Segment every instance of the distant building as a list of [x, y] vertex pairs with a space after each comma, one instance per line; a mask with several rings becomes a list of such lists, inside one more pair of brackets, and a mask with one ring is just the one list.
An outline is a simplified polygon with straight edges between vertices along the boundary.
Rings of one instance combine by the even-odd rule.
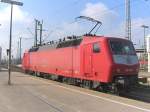
[[142, 48], [136, 49], [136, 52], [139, 59], [140, 65], [140, 69], [145, 70], [149, 69], [148, 71], [150, 72], [150, 35], [146, 36], [145, 40], [146, 38], [146, 49], [143, 48], [144, 46]]
[[146, 38], [146, 48], [147, 52], [150, 52], [150, 36], [149, 34]]
[[0, 46], [0, 63], [1, 65], [2, 55], [2, 48]]
[[150, 72], [150, 35], [148, 35], [146, 39], [147, 43], [146, 44], [147, 48], [146, 46], [147, 49], [148, 59], [148, 72]]

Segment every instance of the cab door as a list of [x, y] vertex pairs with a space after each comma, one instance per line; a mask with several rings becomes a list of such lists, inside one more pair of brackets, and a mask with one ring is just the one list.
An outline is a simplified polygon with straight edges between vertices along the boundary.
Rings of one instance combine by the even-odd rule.
[[83, 58], [84, 64], [83, 63], [84, 67], [84, 75], [87, 76], [91, 76], [92, 74], [92, 45], [91, 44], [87, 44], [85, 45], [84, 46], [84, 54]]
[[101, 74], [103, 70], [105, 71], [105, 69], [102, 68], [105, 66], [105, 65], [103, 56], [101, 52], [100, 43], [101, 42], [97, 42], [93, 43], [93, 50], [92, 48], [93, 56], [93, 71], [92, 71], [95, 77], [96, 76], [100, 76], [100, 74]]

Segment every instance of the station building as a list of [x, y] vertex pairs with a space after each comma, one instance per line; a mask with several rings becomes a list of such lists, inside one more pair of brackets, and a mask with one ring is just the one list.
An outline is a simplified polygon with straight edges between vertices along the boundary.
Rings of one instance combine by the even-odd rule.
[[147, 61], [148, 65], [148, 72], [150, 72], [150, 36], [149, 34], [146, 38], [147, 44], [146, 42], [147, 54], [148, 56], [147, 57], [148, 63]]
[[148, 35], [148, 37], [147, 35], [145, 39], [146, 41], [146, 46], [144, 49], [143, 47], [138, 49], [136, 49], [136, 52], [139, 59], [140, 65], [140, 69], [143, 70], [147, 71], [147, 69], [150, 73], [150, 35]]

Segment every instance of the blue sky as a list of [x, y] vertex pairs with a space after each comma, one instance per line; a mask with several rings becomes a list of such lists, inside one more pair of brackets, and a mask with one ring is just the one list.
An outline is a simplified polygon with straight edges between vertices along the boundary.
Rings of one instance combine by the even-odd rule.
[[[124, 0], [43, 0], [39, 0], [35, 2], [35, 0], [23, 0], [24, 4], [24, 5], [23, 9], [37, 17], [45, 18], [51, 20], [57, 20], [61, 21], [66, 20], [70, 20], [75, 17], [80, 15], [80, 11], [84, 9], [86, 4], [87, 3], [91, 3], [95, 4], [99, 2], [103, 3], [104, 4], [109, 8], [113, 8], [113, 10], [117, 11], [122, 19], [124, 16]], [[149, 17], [150, 5], [150, 1], [145, 2], [145, 0], [131, 0], [132, 12], [132, 17]]]
[[[20, 36], [24, 38], [28, 38], [29, 37], [33, 38], [33, 35], [26, 29], [29, 28], [33, 34], [34, 32], [34, 18], [41, 20], [43, 19], [44, 23], [44, 27], [47, 31], [44, 32], [43, 38], [50, 36], [47, 40], [55, 40], [59, 38], [61, 38], [68, 35], [76, 35], [74, 34], [80, 35], [86, 32], [90, 29], [90, 22], [88, 27], [87, 28], [86, 22], [82, 23], [81, 22], [70, 24], [70, 22], [73, 22], [75, 17], [82, 15], [89, 16], [98, 19], [103, 22], [103, 25], [98, 33], [100, 35], [113, 36], [120, 37], [124, 37], [125, 32], [124, 32], [125, 10], [124, 0], [22, 0], [25, 6], [21, 7], [17, 7], [15, 6], [14, 10], [13, 33], [13, 43], [14, 55], [16, 55], [17, 47], [17, 42]], [[132, 38], [134, 43], [140, 45], [137, 45], [138, 47], [142, 46], [143, 38], [143, 30], [139, 27], [143, 24], [146, 24], [150, 26], [150, 0], [149, 1], [141, 0], [131, 0], [132, 22], [133, 23], [132, 28]], [[0, 22], [2, 25], [0, 28], [0, 35], [1, 33], [0, 42], [0, 46], [3, 46], [3, 52], [8, 47], [9, 33], [8, 35], [9, 29], [9, 24], [10, 6], [6, 4], [0, 3]], [[33, 45], [33, 39], [29, 40], [23, 40], [23, 52], [27, 49]], [[146, 34], [150, 34], [149, 30]]]

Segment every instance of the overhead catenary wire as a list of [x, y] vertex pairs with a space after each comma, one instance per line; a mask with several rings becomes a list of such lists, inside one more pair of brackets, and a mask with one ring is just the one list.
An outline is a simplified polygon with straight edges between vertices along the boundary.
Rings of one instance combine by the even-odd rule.
[[150, 4], [146, 3], [149, 2], [150, 2], [150, 0], [145, 0], [147, 2], [144, 2], [144, 0], [139, 0], [139, 2], [145, 3], [145, 6], [149, 7], [148, 8], [148, 10], [144, 10], [144, 11], [148, 11], [148, 15], [149, 14], [150, 8]]
[[[60, 12], [64, 10], [62, 9], [66, 9], [66, 6], [68, 9], [68, 6], [76, 5], [81, 2], [80, 0], [76, 0], [70, 4], [72, 4], [73, 5], [68, 4], [61, 8], [56, 11], [53, 11], [56, 13], [52, 16], [56, 15], [55, 16], [58, 14], [60, 15]], [[56, 27], [54, 30], [50, 30], [50, 28], [48, 34], [42, 41], [42, 42], [46, 40], [48, 39], [46, 38], [50, 38], [49, 37], [54, 31], [55, 30], [60, 29], [64, 29], [60, 27]], [[69, 23], [72, 24], [72, 23], [73, 22]], [[83, 1], [84, 0], [82, 0], [82, 1]]]
[[[72, 3], [73, 4], [78, 4], [80, 1], [81, 0], [77, 0]], [[27, 27], [27, 30], [31, 33], [29, 34], [34, 35], [31, 31], [31, 29], [30, 31]], [[68, 6], [72, 6], [73, 5], [68, 4]], [[18, 34], [20, 37], [21, 34], [22, 33]], [[62, 11], [62, 9], [59, 10]], [[65, 7], [66, 9], [66, 6]], [[58, 14], [58, 13], [57, 12], [57, 14]]]
[[80, 1], [87, 1], [85, 0], [77, 0], [73, 1], [71, 4], [67, 4], [53, 12], [54, 13], [53, 16], [55, 16], [60, 15], [63, 10], [70, 7], [77, 5], [80, 3], [82, 2]]
[[[117, 5], [110, 8], [108, 9], [110, 10], [105, 10], [101, 11], [104, 13], [101, 13], [101, 16], [103, 16], [111, 11], [120, 7], [123, 7], [124, 6], [124, 2], [123, 2], [121, 3], [120, 3]], [[50, 32], [45, 38], [43, 41], [48, 39], [49, 38], [51, 34], [55, 32], [55, 30], [60, 29], [64, 29], [60, 27], [57, 27], [53, 30], [48, 31]], [[138, 0], [134, 1], [130, 2], [132, 3], [139, 1]], [[73, 22], [69, 23], [69, 24], [73, 24], [71, 23]], [[96, 32], [97, 32], [97, 31], [96, 30]]]
[[[140, 0], [134, 0], [136, 1], [131, 1], [131, 5], [135, 4], [136, 3], [140, 3]], [[138, 23], [139, 24], [138, 20], [137, 22], [132, 22], [131, 24], [133, 28], [134, 26], [132, 25], [136, 25]], [[113, 30], [115, 28], [111, 29], [113, 28], [108, 28], [104, 30], [110, 31], [108, 30]], [[125, 5], [123, 4], [122, 4], [123, 7]], [[125, 22], [121, 23], [124, 24], [124, 23]], [[121, 6], [121, 4], [119, 5]], [[141, 1], [142, 1], [143, 0], [141, 0]], [[103, 16], [103, 15], [102, 14], [102, 16]], [[139, 26], [138, 25], [138, 27], [139, 27]]]
[[[43, 42], [47, 40], [50, 36], [50, 35], [58, 30], [62, 30], [61, 29], [63, 30], [63, 27], [58, 27], [54, 28], [54, 29], [49, 31], [48, 35], [43, 39]], [[70, 22], [69, 21], [68, 25], [74, 24], [76, 21], [77, 20]]]

